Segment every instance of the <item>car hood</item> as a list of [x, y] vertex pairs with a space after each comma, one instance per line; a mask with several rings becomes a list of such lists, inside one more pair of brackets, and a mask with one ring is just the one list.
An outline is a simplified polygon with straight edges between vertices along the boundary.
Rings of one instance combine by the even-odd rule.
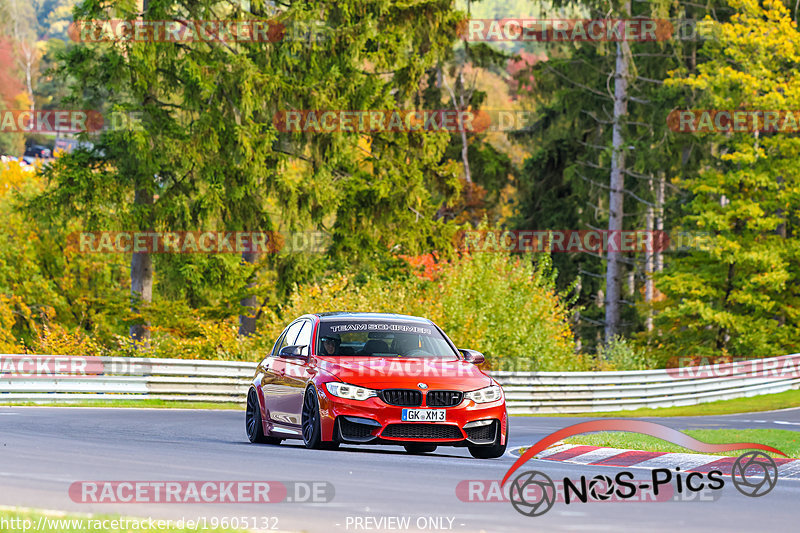
[[492, 380], [472, 363], [457, 359], [429, 358], [414, 358], [347, 356], [337, 356], [333, 357], [317, 357], [318, 365], [321, 369], [344, 382], [371, 388], [417, 388], [418, 383], [425, 383], [429, 389], [475, 390], [491, 385]]

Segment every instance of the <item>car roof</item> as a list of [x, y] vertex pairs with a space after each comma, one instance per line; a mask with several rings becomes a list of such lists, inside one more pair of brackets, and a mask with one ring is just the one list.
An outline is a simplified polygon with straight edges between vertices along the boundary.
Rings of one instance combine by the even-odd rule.
[[314, 313], [313, 315], [318, 317], [322, 321], [349, 319], [368, 319], [391, 320], [399, 320], [419, 322], [428, 324], [432, 324], [431, 320], [424, 318], [415, 316], [391, 313], [354, 312], [325, 312], [323, 313]]

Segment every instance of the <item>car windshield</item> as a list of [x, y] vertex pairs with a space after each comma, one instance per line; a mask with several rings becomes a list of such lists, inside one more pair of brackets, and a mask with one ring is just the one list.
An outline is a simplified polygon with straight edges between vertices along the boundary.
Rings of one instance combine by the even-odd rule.
[[441, 358], [458, 358], [457, 353], [436, 327], [428, 323], [398, 320], [353, 319], [321, 321], [318, 339], [317, 353], [321, 355], [346, 356], [386, 357]]

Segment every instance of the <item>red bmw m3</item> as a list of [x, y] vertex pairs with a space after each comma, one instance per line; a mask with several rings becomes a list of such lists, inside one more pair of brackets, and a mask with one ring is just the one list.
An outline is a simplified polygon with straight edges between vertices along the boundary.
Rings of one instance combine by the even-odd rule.
[[410, 453], [432, 452], [439, 446], [465, 446], [475, 458], [495, 458], [503, 455], [507, 446], [508, 420], [503, 390], [496, 381], [478, 368], [485, 358], [478, 352], [457, 348], [438, 326], [424, 318], [392, 314], [366, 313], [322, 313], [304, 315], [287, 326], [273, 346], [272, 351], [258, 366], [247, 395], [246, 430], [250, 442], [278, 444], [286, 439], [302, 439], [307, 448], [335, 448], [342, 444], [383, 444], [402, 445]]

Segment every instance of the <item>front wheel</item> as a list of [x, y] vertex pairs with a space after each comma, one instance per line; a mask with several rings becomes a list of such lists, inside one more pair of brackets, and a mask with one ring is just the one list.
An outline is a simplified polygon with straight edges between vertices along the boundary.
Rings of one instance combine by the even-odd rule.
[[248, 438], [251, 443], [281, 444], [282, 439], [266, 436], [264, 434], [260, 407], [257, 394], [255, 389], [250, 389], [248, 393], [246, 411], [246, 430]]
[[301, 418], [302, 434], [305, 446], [310, 449], [318, 449], [322, 448], [319, 407], [316, 390], [312, 384], [307, 390], [304, 399]]

